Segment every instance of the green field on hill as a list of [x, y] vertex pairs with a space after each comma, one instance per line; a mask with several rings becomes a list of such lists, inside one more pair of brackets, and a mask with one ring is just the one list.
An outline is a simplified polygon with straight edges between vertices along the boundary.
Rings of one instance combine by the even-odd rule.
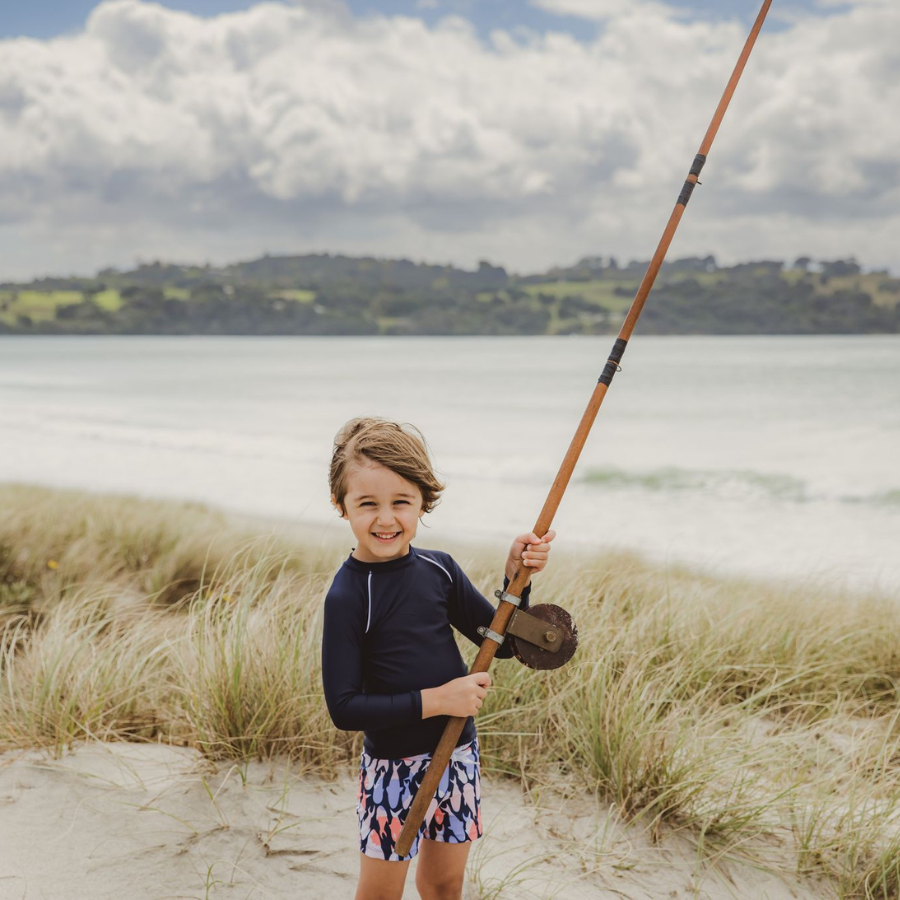
[[[95, 278], [39, 280], [26, 285], [0, 285], [0, 334], [223, 334], [520, 335], [616, 334], [643, 277], [646, 264], [631, 262], [625, 269], [593, 257], [571, 267], [522, 278], [483, 262], [475, 272], [401, 261], [321, 256], [273, 257], [218, 269], [151, 264], [126, 273], [107, 269]], [[662, 267], [642, 317], [640, 328], [649, 334], [835, 334], [900, 332], [900, 280], [884, 272], [865, 272], [852, 260], [815, 263], [805, 259], [790, 267], [779, 261], [759, 261], [721, 268], [709, 257], [672, 261]]]

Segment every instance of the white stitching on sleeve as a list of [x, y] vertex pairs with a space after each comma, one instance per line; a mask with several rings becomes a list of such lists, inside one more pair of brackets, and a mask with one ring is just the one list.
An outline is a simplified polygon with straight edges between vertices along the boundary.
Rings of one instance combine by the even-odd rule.
[[436, 561], [425, 555], [419, 550], [418, 556], [424, 560], [431, 563], [441, 569], [447, 576], [451, 583], [453, 583], [453, 579], [449, 572], [446, 569], [446, 568]]

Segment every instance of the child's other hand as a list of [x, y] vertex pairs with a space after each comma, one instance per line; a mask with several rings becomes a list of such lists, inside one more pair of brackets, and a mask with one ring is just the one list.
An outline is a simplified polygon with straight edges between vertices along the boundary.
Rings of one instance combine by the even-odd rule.
[[[434, 690], [438, 695], [437, 710], [433, 713], [458, 717], [467, 717], [476, 715], [482, 706], [488, 688], [492, 682], [490, 675], [486, 672], [480, 672], [467, 675], [450, 681]], [[423, 718], [427, 717], [423, 708]]]
[[520, 565], [526, 566], [531, 574], [541, 571], [546, 566], [550, 549], [550, 543], [556, 536], [556, 532], [551, 529], [544, 535], [543, 539], [539, 538], [532, 532], [517, 536], [513, 542], [505, 570], [508, 578], [512, 581]]

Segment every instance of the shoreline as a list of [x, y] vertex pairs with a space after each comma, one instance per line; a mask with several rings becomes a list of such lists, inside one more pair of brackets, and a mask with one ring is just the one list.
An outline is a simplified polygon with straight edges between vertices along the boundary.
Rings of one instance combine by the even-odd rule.
[[[861, 598], [880, 597], [900, 602], [900, 585], [883, 584], [880, 576], [873, 575], [867, 583], [855, 583], [853, 573], [820, 571], [803, 574], [760, 574], [744, 571], [735, 571], [685, 559], [671, 559], [665, 553], [653, 554], [628, 546], [613, 545], [599, 549], [587, 541], [573, 542], [565, 537], [554, 544], [554, 562], [564, 557], [568, 564], [583, 563], [592, 558], [627, 557], [642, 565], [710, 581], [756, 584], [763, 588], [778, 586], [793, 590], [805, 590], [832, 595]], [[213, 512], [220, 512], [235, 527], [262, 528], [278, 536], [294, 536], [315, 541], [320, 550], [336, 550], [340, 546], [346, 546], [347, 555], [352, 550], [353, 538], [348, 525], [335, 516], [333, 521], [304, 520], [258, 514], [202, 503], [198, 503]], [[480, 557], [496, 553], [499, 567], [505, 558], [510, 541], [497, 535], [467, 539], [440, 534], [432, 547], [428, 545], [428, 529], [420, 528], [414, 545], [421, 549], [440, 549], [462, 558]]]
[[[900, 585], [882, 584], [875, 575], [868, 584], [855, 584], [851, 573], [821, 571], [797, 575], [779, 574], [768, 575], [722, 568], [685, 559], [672, 559], [664, 553], [652, 554], [633, 547], [616, 545], [598, 549], [587, 541], [576, 542], [564, 535], [563, 541], [569, 540], [568, 546], [556, 539], [554, 561], [564, 557], [568, 564], [584, 563], [588, 559], [626, 557], [641, 565], [713, 582], [756, 584], [763, 588], [780, 587], [792, 590], [806, 590], [829, 595], [864, 598], [881, 597], [900, 602]], [[113, 498], [202, 510], [219, 517], [231, 527], [252, 532], [264, 532], [280, 538], [299, 538], [323, 552], [336, 552], [343, 547], [348, 555], [353, 546], [353, 538], [348, 525], [335, 514], [333, 518], [317, 520], [256, 513], [188, 498], [129, 492], [114, 492], [36, 483], [0, 482], [0, 490], [6, 487], [58, 492], [75, 496], [81, 495], [98, 499]], [[501, 565], [510, 541], [497, 535], [465, 539], [439, 532], [433, 547], [427, 543], [431, 536], [427, 528], [420, 528], [414, 545], [423, 549], [440, 549], [462, 558], [482, 557], [495, 553]]]

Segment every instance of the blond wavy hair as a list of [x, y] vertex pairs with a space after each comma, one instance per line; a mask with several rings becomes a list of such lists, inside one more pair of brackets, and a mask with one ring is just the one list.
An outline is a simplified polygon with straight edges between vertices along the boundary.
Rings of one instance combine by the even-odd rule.
[[329, 476], [329, 484], [334, 501], [343, 515], [349, 470], [366, 460], [382, 465], [418, 487], [423, 497], [423, 512], [431, 512], [436, 505], [445, 486], [436, 476], [426, 442], [420, 431], [413, 426], [374, 417], [360, 417], [348, 421], [335, 436]]

